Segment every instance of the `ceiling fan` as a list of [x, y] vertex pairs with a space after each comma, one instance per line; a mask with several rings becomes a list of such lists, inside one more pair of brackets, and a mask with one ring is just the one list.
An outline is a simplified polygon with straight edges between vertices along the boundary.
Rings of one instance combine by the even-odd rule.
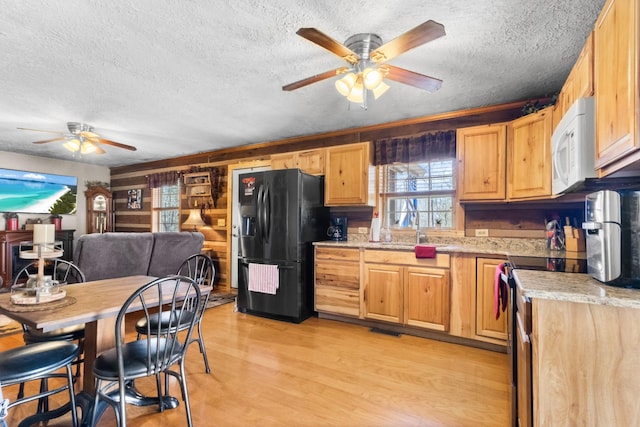
[[105, 150], [98, 144], [108, 145], [132, 151], [137, 151], [136, 147], [101, 138], [99, 134], [95, 133], [94, 128], [84, 123], [76, 122], [67, 122], [69, 133], [55, 131], [43, 130], [17, 127], [17, 129], [31, 131], [59, 134], [60, 136], [54, 138], [36, 141], [33, 141], [34, 144], [42, 144], [57, 141], [65, 140], [64, 147], [70, 151], [75, 152], [79, 151], [83, 154], [95, 153], [98, 154], [106, 154]]
[[341, 67], [312, 76], [284, 86], [283, 91], [290, 91], [339, 75], [346, 75], [335, 82], [337, 91], [351, 101], [359, 104], [366, 109], [367, 90], [372, 91], [375, 99], [382, 95], [390, 87], [383, 82], [385, 78], [422, 89], [428, 92], [434, 92], [441, 87], [442, 80], [387, 64], [388, 61], [411, 49], [441, 37], [445, 35], [444, 26], [430, 19], [396, 38], [384, 44], [378, 35], [370, 33], [356, 34], [350, 37], [342, 44], [314, 28], [301, 28], [295, 33], [337, 55], [349, 63], [347, 67]]

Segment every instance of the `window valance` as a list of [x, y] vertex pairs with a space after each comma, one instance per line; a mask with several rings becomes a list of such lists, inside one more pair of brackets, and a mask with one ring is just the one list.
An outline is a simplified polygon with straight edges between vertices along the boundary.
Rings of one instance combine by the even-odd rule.
[[447, 131], [433, 132], [403, 137], [381, 139], [373, 141], [374, 149], [374, 165], [384, 165], [398, 162], [403, 163], [409, 163], [423, 161], [427, 161], [442, 158], [455, 158], [456, 154], [456, 130]]
[[169, 171], [148, 175], [147, 177], [148, 189], [158, 188], [162, 186], [169, 185], [176, 185], [180, 178], [182, 172], [174, 171]]

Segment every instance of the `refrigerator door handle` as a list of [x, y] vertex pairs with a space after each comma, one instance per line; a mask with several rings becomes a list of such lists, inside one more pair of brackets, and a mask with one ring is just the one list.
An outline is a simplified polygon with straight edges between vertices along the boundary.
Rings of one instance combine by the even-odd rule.
[[258, 228], [257, 232], [258, 236], [260, 236], [262, 241], [264, 225], [262, 221], [262, 214], [264, 206], [263, 207], [264, 186], [261, 184], [258, 190], [256, 203], [257, 207], [256, 217]]
[[264, 234], [263, 234], [265, 242], [268, 242], [270, 237], [270, 215], [271, 217], [270, 208], [270, 186], [266, 185], [263, 197], [264, 198], [262, 214], [263, 214], [263, 218]]

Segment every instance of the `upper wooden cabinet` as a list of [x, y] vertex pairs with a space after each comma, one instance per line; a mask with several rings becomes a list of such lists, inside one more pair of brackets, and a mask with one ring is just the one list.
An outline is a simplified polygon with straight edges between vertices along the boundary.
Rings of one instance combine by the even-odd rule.
[[458, 189], [460, 201], [497, 201], [547, 198], [551, 196], [551, 141], [552, 108], [550, 107], [514, 120], [507, 125], [503, 124], [481, 126], [459, 129], [457, 133]]
[[325, 176], [325, 206], [375, 206], [375, 169], [372, 163], [372, 150], [369, 142], [329, 147], [326, 151]]
[[552, 176], [551, 161], [551, 142], [552, 108], [550, 107], [512, 121], [508, 126], [507, 147], [508, 180], [507, 185], [507, 199], [512, 200], [517, 199], [548, 198], [552, 195], [551, 180]]
[[593, 95], [593, 31], [587, 39], [583, 48], [579, 55], [560, 92], [553, 112], [553, 127], [555, 128], [566, 112], [577, 99]]
[[506, 196], [506, 124], [496, 124], [459, 129], [457, 135], [458, 192], [460, 201], [473, 200], [504, 200]]
[[638, 136], [638, 118], [637, 111], [639, 106], [638, 93], [638, 2], [634, 0], [608, 0], [596, 22], [594, 34], [594, 90], [596, 101], [595, 109], [596, 127], [596, 160], [595, 165], [600, 177], [608, 175], [633, 162], [640, 160], [640, 154]]
[[325, 175], [325, 148], [310, 150], [271, 155], [271, 163], [272, 169], [286, 169], [297, 168], [308, 174], [317, 175]]

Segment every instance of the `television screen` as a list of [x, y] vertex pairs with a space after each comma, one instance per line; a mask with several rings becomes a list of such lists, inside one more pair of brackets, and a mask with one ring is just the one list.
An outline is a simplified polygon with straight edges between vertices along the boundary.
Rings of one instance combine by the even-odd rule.
[[0, 169], [0, 212], [9, 212], [39, 214], [74, 214], [76, 210], [77, 177], [36, 172], [5, 169]]

